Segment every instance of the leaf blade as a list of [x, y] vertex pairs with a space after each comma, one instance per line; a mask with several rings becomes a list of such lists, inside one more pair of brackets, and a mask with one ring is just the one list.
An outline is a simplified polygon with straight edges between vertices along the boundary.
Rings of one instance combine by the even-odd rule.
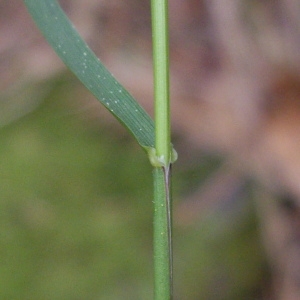
[[79, 35], [75, 28], [63, 11], [56, 0], [23, 0], [26, 6], [33, 19], [51, 46], [66, 65], [98, 100], [122, 123], [127, 127], [130, 132], [141, 146], [147, 151], [149, 147], [153, 149], [155, 141], [154, 124], [152, 119], [129, 93], [113, 76], [105, 67]]

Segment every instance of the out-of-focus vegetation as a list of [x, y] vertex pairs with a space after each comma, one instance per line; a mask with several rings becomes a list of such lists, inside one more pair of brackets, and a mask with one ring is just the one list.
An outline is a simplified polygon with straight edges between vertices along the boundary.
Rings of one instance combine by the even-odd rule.
[[[152, 299], [152, 190], [151, 169], [146, 156], [138, 147], [133, 139], [117, 126], [101, 125], [88, 121], [90, 109], [74, 110], [72, 99], [79, 89], [74, 89], [75, 78], [64, 76], [39, 87], [47, 91], [40, 106], [30, 113], [1, 128], [0, 137], [1, 188], [0, 193], [0, 247], [1, 251], [0, 270], [0, 299], [62, 300], [93, 299], [115, 300], [120, 299]], [[174, 218], [175, 299], [195, 300], [200, 299], [255, 299], [253, 293], [258, 291], [263, 273], [261, 253], [257, 238], [255, 220], [248, 195], [242, 197], [239, 212], [232, 215], [232, 209], [224, 207], [189, 226], [180, 225]], [[203, 181], [219, 164], [218, 160], [203, 157], [199, 164], [187, 169], [179, 163], [174, 165], [174, 207], [182, 200], [183, 193]]]

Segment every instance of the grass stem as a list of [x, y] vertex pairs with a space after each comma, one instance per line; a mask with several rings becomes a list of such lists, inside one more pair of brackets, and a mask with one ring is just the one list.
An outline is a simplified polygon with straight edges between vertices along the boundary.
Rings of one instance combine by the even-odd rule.
[[155, 107], [155, 141], [156, 155], [168, 165], [170, 162], [170, 109], [169, 90], [169, 57], [168, 24], [168, 0], [152, 0], [152, 26], [153, 48], [154, 81]]
[[172, 158], [171, 157], [170, 117], [169, 80], [169, 52], [168, 29], [168, 0], [152, 0], [151, 4], [152, 14], [153, 57], [154, 81], [155, 109], [155, 154], [161, 165], [154, 168], [154, 266], [154, 300], [168, 300], [172, 299], [172, 251], [171, 222], [170, 175]]

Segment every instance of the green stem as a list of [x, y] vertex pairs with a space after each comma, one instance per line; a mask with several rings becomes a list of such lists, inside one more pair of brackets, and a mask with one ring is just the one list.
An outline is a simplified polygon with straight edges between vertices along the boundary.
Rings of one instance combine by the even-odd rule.
[[169, 89], [169, 63], [168, 18], [168, 0], [152, 0], [152, 24], [153, 46], [154, 81], [155, 107], [155, 142], [156, 154], [165, 165], [170, 164], [170, 112]]
[[154, 168], [154, 300], [167, 300], [172, 299], [172, 252], [171, 229], [171, 217], [170, 184], [170, 169], [158, 168]]
[[170, 182], [171, 178], [170, 174], [171, 166], [171, 162], [175, 159], [171, 153], [170, 122], [169, 78], [168, 13], [168, 0], [152, 0], [152, 23], [153, 46], [154, 83], [155, 105], [155, 153], [150, 154], [150, 159], [154, 167], [154, 241], [154, 300], [168, 300], [172, 299], [172, 258], [171, 215]]

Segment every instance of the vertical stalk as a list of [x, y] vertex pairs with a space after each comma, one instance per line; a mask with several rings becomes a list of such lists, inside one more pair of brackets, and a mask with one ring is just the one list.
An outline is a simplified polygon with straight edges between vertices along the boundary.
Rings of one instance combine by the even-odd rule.
[[168, 18], [168, 0], [152, 0], [151, 4], [152, 6], [152, 26], [153, 48], [154, 79], [155, 112], [155, 142], [156, 154], [167, 166], [170, 162], [170, 112], [169, 89], [169, 63]]
[[154, 168], [154, 300], [168, 300], [172, 299], [172, 254], [171, 231], [171, 217], [170, 213], [171, 211], [169, 195], [169, 182], [165, 180], [168, 176], [163, 168]]
[[170, 111], [169, 88], [169, 58], [168, 25], [168, 0], [151, 0], [152, 16], [153, 55], [154, 83], [155, 107], [155, 154], [159, 163], [154, 169], [154, 286], [154, 300], [168, 300], [172, 299], [172, 253], [171, 230], [171, 211], [170, 188], [171, 141], [170, 134]]

